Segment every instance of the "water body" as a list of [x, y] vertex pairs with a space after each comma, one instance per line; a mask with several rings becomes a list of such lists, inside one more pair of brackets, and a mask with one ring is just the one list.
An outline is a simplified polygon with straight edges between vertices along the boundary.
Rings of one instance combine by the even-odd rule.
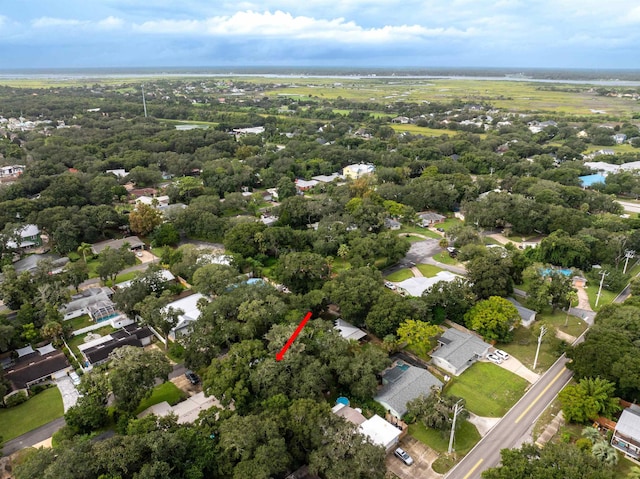
[[479, 69], [418, 69], [414, 68], [396, 69], [368, 69], [322, 68], [318, 67], [302, 68], [287, 67], [179, 68], [167, 67], [165, 68], [116, 68], [58, 69], [26, 69], [20, 70], [0, 69], [0, 79], [74, 80], [148, 78], [188, 78], [253, 77], [295, 79], [315, 78], [352, 80], [365, 79], [399, 80], [412, 79], [416, 80], [443, 79], [527, 82], [606, 86], [640, 86], [640, 70], [574, 70], [477, 68]]

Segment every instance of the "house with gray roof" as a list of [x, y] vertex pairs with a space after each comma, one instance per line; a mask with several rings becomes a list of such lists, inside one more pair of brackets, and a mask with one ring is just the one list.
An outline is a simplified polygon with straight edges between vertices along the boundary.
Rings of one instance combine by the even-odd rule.
[[438, 340], [438, 349], [431, 354], [432, 364], [457, 377], [475, 362], [485, 357], [491, 345], [483, 341], [475, 335], [452, 328], [448, 328]]
[[426, 370], [398, 361], [390, 368], [383, 372], [382, 377], [383, 386], [378, 392], [374, 399], [384, 407], [391, 414], [400, 419], [407, 411], [407, 403], [421, 395], [429, 395], [433, 387], [441, 388], [443, 384], [440, 380]]
[[536, 320], [536, 311], [527, 308], [523, 306], [516, 300], [513, 298], [509, 297], [505, 298], [512, 303], [516, 308], [521, 319], [521, 323], [523, 326], [528, 328]]
[[446, 216], [433, 212], [423, 212], [418, 214], [419, 222], [420, 226], [426, 227], [431, 226], [435, 224], [445, 222]]
[[145, 248], [145, 244], [136, 236], [128, 236], [130, 237], [99, 242], [92, 245], [92, 253], [98, 255], [102, 251], [107, 248], [115, 249], [116, 250], [127, 244], [131, 251], [136, 250], [140, 250]]
[[611, 441], [611, 445], [622, 452], [627, 456], [635, 460], [640, 460], [640, 407], [636, 405], [632, 405], [623, 411], [616, 425]]

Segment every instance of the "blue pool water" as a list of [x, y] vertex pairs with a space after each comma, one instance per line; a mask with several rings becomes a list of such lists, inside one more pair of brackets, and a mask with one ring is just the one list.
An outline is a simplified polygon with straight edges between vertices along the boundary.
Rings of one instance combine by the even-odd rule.
[[605, 181], [606, 177], [603, 175], [599, 173], [595, 174], [589, 175], [579, 177], [583, 187], [590, 187], [594, 184], [599, 183], [605, 183]]
[[550, 274], [553, 272], [558, 272], [566, 276], [570, 276], [572, 275], [572, 271], [573, 270], [569, 269], [545, 268], [547, 269], [545, 269], [541, 270], [542, 275], [545, 276]]

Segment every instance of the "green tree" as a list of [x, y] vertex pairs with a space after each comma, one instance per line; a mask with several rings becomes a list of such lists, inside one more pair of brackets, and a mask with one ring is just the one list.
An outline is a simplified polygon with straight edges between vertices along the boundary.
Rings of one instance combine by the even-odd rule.
[[118, 249], [113, 249], [108, 247], [101, 251], [98, 257], [100, 263], [96, 270], [100, 278], [104, 281], [110, 280], [114, 281], [119, 272], [127, 266], [135, 263], [135, 255], [131, 252], [126, 244]]
[[486, 299], [492, 296], [507, 296], [513, 292], [513, 281], [510, 274], [511, 266], [511, 259], [495, 249], [490, 249], [486, 255], [478, 256], [469, 261], [467, 268], [467, 276], [473, 291], [479, 299]]
[[154, 247], [160, 247], [168, 245], [175, 246], [180, 240], [180, 236], [179, 232], [176, 228], [172, 223], [165, 222], [157, 226], [154, 230], [152, 236], [152, 243]]
[[407, 345], [426, 355], [431, 348], [431, 339], [442, 333], [441, 327], [422, 321], [409, 319], [403, 322], [399, 327], [397, 331], [397, 335], [400, 341], [408, 343]]
[[197, 269], [193, 275], [192, 284], [195, 290], [203, 294], [210, 295], [218, 295], [222, 294], [232, 285], [239, 282], [239, 274], [237, 270], [230, 266], [218, 264], [208, 264]]
[[[342, 316], [345, 320], [357, 326], [362, 326], [372, 307], [383, 293], [384, 289], [382, 276], [380, 272], [372, 268], [366, 267], [355, 268], [339, 273], [338, 276], [332, 279], [326, 283], [323, 289], [329, 301], [339, 305]], [[369, 293], [363, 296], [363, 290]]]
[[83, 259], [86, 264], [86, 258], [87, 254], [91, 254], [92, 252], [92, 248], [91, 244], [84, 242], [83, 241], [77, 249], [77, 252], [82, 255]]
[[485, 300], [480, 301], [465, 314], [465, 323], [468, 328], [477, 332], [487, 340], [496, 340], [502, 342], [508, 342], [512, 329], [518, 326], [520, 322], [520, 317], [518, 312], [514, 305], [507, 300], [497, 296], [493, 296]]
[[424, 292], [422, 298], [428, 310], [430, 311], [431, 321], [438, 324], [447, 319], [460, 324], [464, 324], [464, 315], [475, 303], [477, 299], [471, 287], [467, 281], [461, 278], [456, 278], [453, 282], [441, 281], [436, 283], [430, 288]]
[[132, 232], [139, 235], [145, 236], [152, 232], [154, 229], [162, 223], [162, 213], [152, 206], [142, 203], [137, 203], [136, 208], [129, 214], [129, 222]]
[[601, 416], [610, 418], [612, 415], [620, 410], [618, 397], [614, 397], [615, 391], [615, 384], [603, 379], [597, 377], [581, 379], [576, 385], [569, 385], [559, 394], [559, 398], [565, 419], [572, 422], [583, 423], [594, 420]]
[[294, 181], [287, 177], [283, 176], [278, 182], [276, 186], [278, 194], [278, 201], [282, 201], [288, 198], [296, 196], [297, 192], [296, 186]]
[[184, 314], [184, 310], [167, 307], [171, 299], [172, 294], [168, 291], [164, 291], [160, 298], [150, 294], [134, 307], [139, 311], [140, 316], [144, 323], [152, 326], [161, 332], [165, 338], [165, 351], [168, 347], [169, 339], [168, 337], [170, 332], [179, 322], [180, 316]]
[[40, 335], [44, 338], [50, 339], [55, 343], [59, 342], [63, 336], [64, 332], [63, 327], [61, 323], [56, 321], [50, 321], [45, 324], [41, 329]]
[[83, 260], [74, 262], [69, 262], [65, 267], [65, 277], [67, 284], [73, 286], [78, 292], [79, 285], [88, 279], [89, 273], [87, 263]]
[[616, 478], [616, 472], [599, 461], [590, 454], [582, 451], [572, 444], [556, 443], [551, 442], [542, 449], [535, 445], [525, 444], [519, 449], [502, 449], [501, 454], [501, 465], [487, 470], [482, 473], [483, 479], [612, 479]]
[[[454, 407], [459, 398], [445, 395], [440, 388], [434, 386], [428, 395], [421, 395], [407, 403], [407, 412], [423, 422], [426, 427], [436, 429], [442, 431], [450, 431], [453, 417]], [[457, 415], [456, 427], [461, 427], [464, 421], [469, 415], [465, 408]], [[464, 407], [464, 401], [460, 404]]]
[[277, 278], [291, 290], [296, 293], [306, 293], [315, 289], [320, 289], [329, 276], [329, 267], [324, 257], [315, 253], [302, 252], [300, 253], [294, 252], [281, 256], [276, 271]]
[[67, 410], [65, 414], [65, 423], [76, 431], [81, 434], [86, 434], [96, 430], [105, 425], [108, 419], [107, 409], [103, 403], [101, 398], [89, 395], [87, 396], [81, 396], [76, 404]]
[[167, 358], [161, 352], [152, 350], [146, 352], [144, 349], [131, 346], [124, 346], [114, 350], [110, 355], [110, 360], [107, 365], [109, 384], [116, 400], [116, 407], [124, 412], [131, 413], [137, 408], [141, 400], [149, 396], [158, 378], [166, 380], [172, 368]]

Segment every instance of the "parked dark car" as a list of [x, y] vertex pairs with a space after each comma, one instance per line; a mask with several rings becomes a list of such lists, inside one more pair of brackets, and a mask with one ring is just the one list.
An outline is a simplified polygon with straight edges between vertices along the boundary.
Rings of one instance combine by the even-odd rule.
[[192, 371], [189, 370], [185, 372], [185, 376], [191, 383], [191, 384], [195, 385], [199, 384], [200, 380], [200, 378]]

